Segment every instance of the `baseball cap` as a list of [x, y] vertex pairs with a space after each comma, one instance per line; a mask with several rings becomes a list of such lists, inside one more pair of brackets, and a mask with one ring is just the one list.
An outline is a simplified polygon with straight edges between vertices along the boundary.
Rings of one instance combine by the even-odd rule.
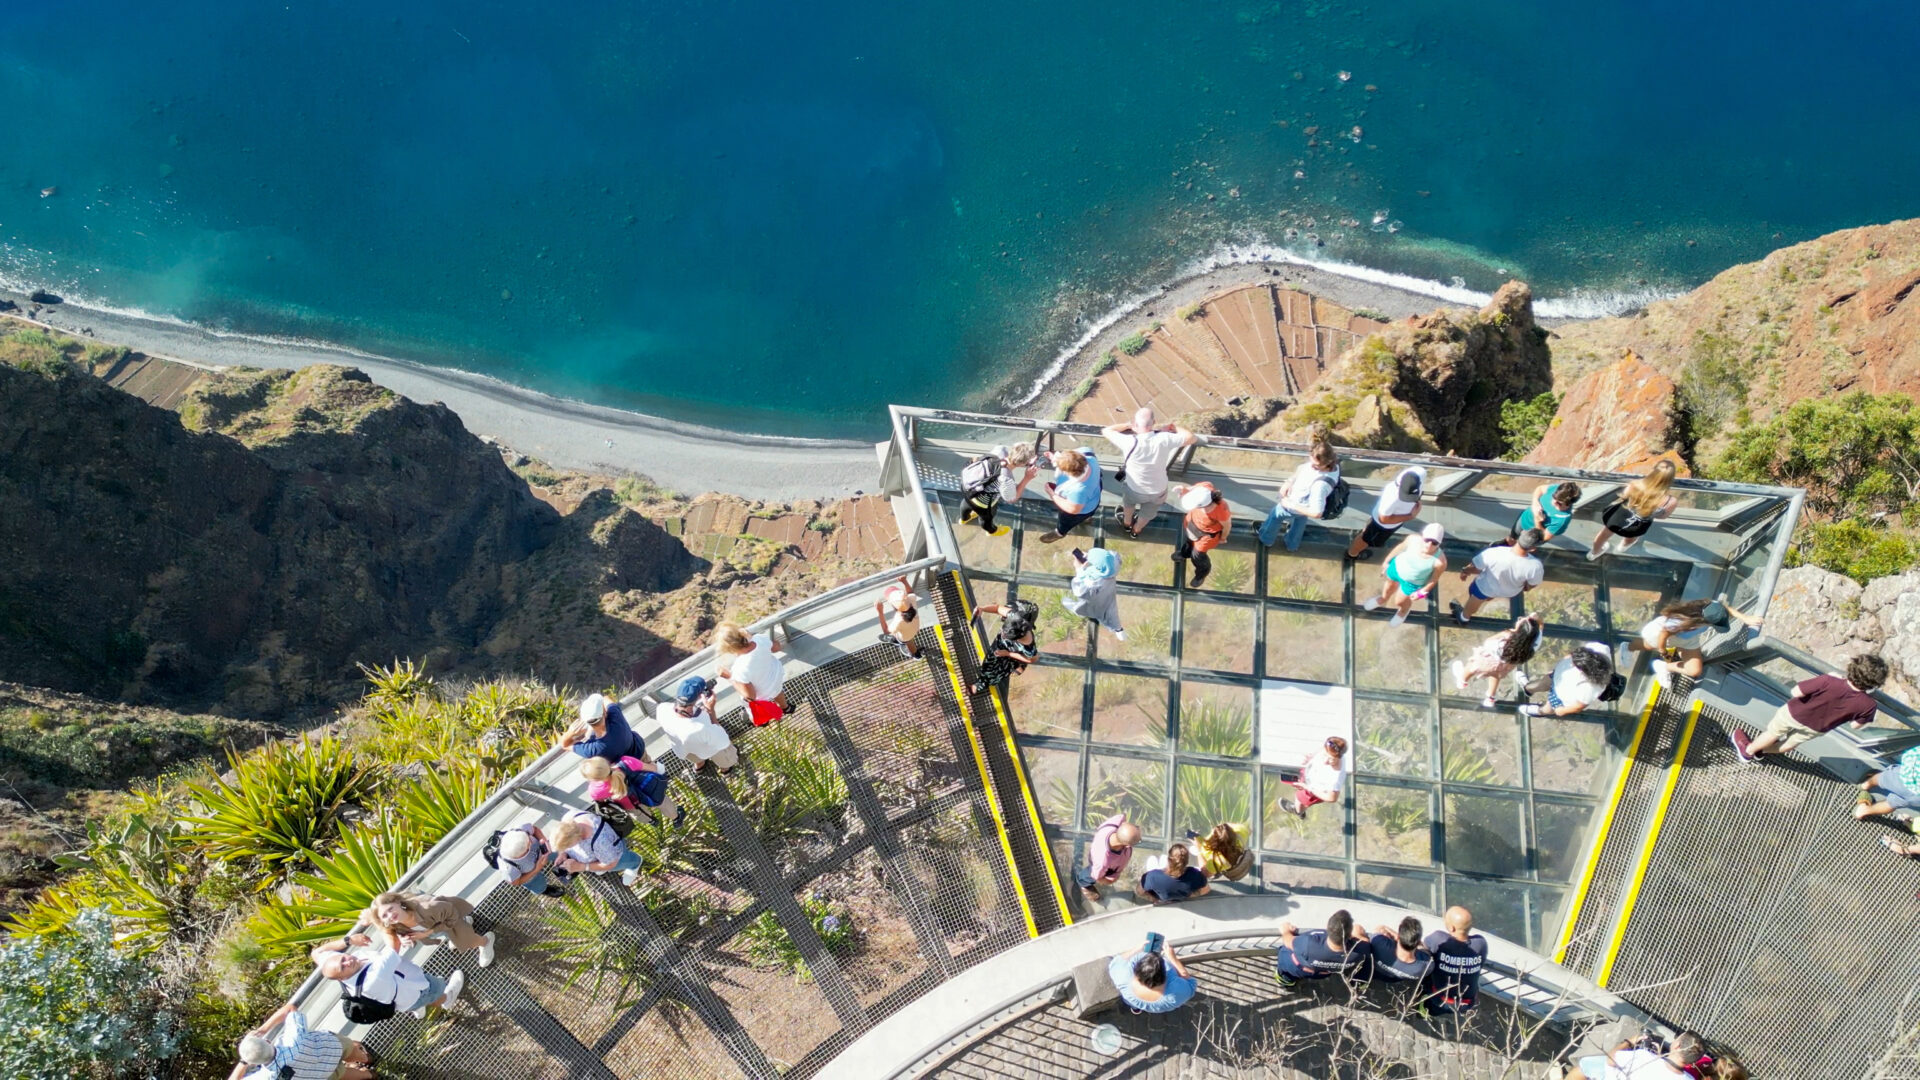
[[588, 723], [597, 723], [607, 715], [609, 704], [608, 700], [604, 695], [597, 693], [590, 695], [581, 702], [579, 713], [581, 721]]
[[1710, 601], [1703, 607], [1700, 618], [1707, 624], [1717, 629], [1726, 629], [1730, 623], [1730, 616], [1726, 607], [1720, 601]]
[[713, 681], [698, 675], [689, 675], [678, 684], [675, 693], [675, 700], [679, 703], [685, 705], [693, 704], [706, 694], [715, 685]]
[[1425, 479], [1425, 468], [1418, 466], [1413, 466], [1402, 471], [1397, 480], [1398, 494], [1401, 501], [1414, 501], [1423, 490]]
[[1188, 490], [1181, 498], [1180, 506], [1183, 511], [1190, 511], [1203, 508], [1211, 505], [1216, 491], [1210, 486], [1202, 486], [1196, 485]]
[[520, 859], [525, 857], [532, 845], [532, 835], [521, 829], [507, 831], [501, 838], [499, 849], [500, 856], [510, 859]]
[[1421, 534], [1423, 538], [1438, 542], [1445, 540], [1445, 529], [1440, 523], [1434, 522], [1427, 525], [1423, 528]]

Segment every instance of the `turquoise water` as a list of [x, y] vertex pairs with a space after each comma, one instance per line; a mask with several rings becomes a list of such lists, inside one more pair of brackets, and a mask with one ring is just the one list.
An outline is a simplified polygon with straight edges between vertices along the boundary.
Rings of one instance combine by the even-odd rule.
[[1882, 2], [1532, 4], [1169, 2], [790, 5], [759, 1], [537, 4], [341, 1], [277, 5], [14, 2], [0, 7], [0, 276], [108, 303], [255, 333], [318, 337], [468, 368], [595, 401], [772, 431], [865, 434], [885, 402], [1004, 402], [1115, 302], [1224, 252], [1267, 246], [1488, 290], [1512, 272], [1573, 311], [1691, 285], [1729, 265], [1831, 229], [1920, 214], [1920, 98], [1908, 53], [1920, 34], [1920, 8]]

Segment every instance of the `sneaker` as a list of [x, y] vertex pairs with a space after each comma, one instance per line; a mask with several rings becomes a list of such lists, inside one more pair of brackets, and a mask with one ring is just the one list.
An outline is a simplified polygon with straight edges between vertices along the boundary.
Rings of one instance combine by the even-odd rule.
[[1407, 616], [1405, 612], [1396, 611], [1389, 621], [1389, 626], [1398, 626], [1405, 623]]
[[1466, 686], [1464, 661], [1456, 660], [1450, 663], [1449, 667], [1456, 689], [1464, 691]]
[[1284, 798], [1279, 802], [1279, 807], [1283, 812], [1293, 814], [1297, 816], [1304, 816], [1299, 809], [1297, 801], [1291, 798]]
[[1601, 551], [1595, 551], [1591, 550], [1585, 554], [1586, 561], [1593, 562], [1597, 561], [1604, 553], [1604, 549]]
[[477, 962], [480, 967], [488, 967], [493, 963], [496, 953], [496, 933], [490, 931], [485, 935], [483, 943], [477, 951]]
[[1650, 664], [1650, 668], [1653, 674], [1654, 681], [1663, 689], [1670, 689], [1669, 665], [1665, 660], [1655, 659]]
[[1063, 534], [1056, 531], [1050, 531], [1043, 534], [1038, 538], [1041, 543], [1050, 544], [1056, 543], [1063, 538]]
[[972, 522], [977, 517], [976, 512], [969, 508], [963, 510], [959, 518], [960, 523], [964, 524]]
[[900, 640], [895, 634], [883, 632], [878, 635], [878, 640], [883, 643], [891, 644], [900, 645]]
[[637, 883], [639, 875], [639, 869], [630, 869], [622, 872], [620, 880], [625, 887], [632, 888]]
[[1118, 640], [1123, 642], [1127, 640], [1125, 631], [1113, 631], [1114, 637]]
[[1464, 608], [1458, 601], [1449, 602], [1449, 611], [1454, 621], [1460, 625], [1470, 625], [1469, 617], [1465, 613]]
[[1751, 738], [1744, 729], [1736, 727], [1730, 729], [1728, 733], [1729, 740], [1741, 760], [1745, 762], [1752, 763], [1758, 760], [1749, 750]]
[[903, 658], [910, 660], [917, 659], [917, 655], [910, 644], [902, 641], [897, 641], [896, 643], [898, 650]]
[[1089, 903], [1096, 903], [1100, 901], [1101, 897], [1097, 889], [1091, 886], [1083, 886], [1081, 890], [1083, 896]]
[[1633, 668], [1633, 652], [1630, 642], [1622, 642], [1615, 648], [1615, 666], [1617, 671], [1626, 672]]
[[1188, 587], [1194, 589], [1199, 589], [1203, 586], [1209, 574], [1208, 572], [1202, 572], [1195, 575], [1188, 583]]
[[1376, 610], [1380, 605], [1380, 600], [1376, 597], [1370, 597], [1363, 601], [1361, 605], [1363, 610], [1370, 611]]
[[1282, 972], [1276, 970], [1275, 975], [1276, 980], [1281, 986], [1289, 989], [1297, 986], [1298, 980], [1294, 977]]
[[456, 1003], [463, 989], [465, 980], [464, 972], [456, 970], [448, 979], [441, 1005], [442, 1010], [451, 1010]]
[[1008, 535], [1011, 531], [1011, 527], [1006, 525], [1000, 525], [988, 531], [988, 535], [992, 537], [1002, 537]]
[[686, 813], [686, 808], [683, 804], [677, 807], [675, 815], [671, 823], [673, 827], [678, 828], [683, 824]]
[[566, 890], [559, 885], [549, 884], [541, 895], [548, 897], [559, 897], [566, 895]]
[[1491, 709], [1495, 707], [1496, 703], [1496, 697], [1492, 694], [1487, 694], [1482, 700], [1482, 707]]

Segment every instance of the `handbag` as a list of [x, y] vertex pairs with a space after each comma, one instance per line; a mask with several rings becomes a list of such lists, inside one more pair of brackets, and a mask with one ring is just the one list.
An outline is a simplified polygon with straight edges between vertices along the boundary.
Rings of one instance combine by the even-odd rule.
[[605, 824], [623, 839], [628, 837], [635, 825], [634, 817], [625, 809], [613, 801], [598, 801], [593, 804], [595, 812]]

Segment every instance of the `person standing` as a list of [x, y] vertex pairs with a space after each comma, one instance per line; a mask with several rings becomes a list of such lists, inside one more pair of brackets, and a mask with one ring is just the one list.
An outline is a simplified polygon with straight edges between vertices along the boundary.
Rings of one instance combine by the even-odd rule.
[[1373, 956], [1372, 970], [1388, 981], [1418, 983], [1425, 980], [1433, 967], [1433, 954], [1424, 946], [1423, 925], [1417, 917], [1407, 916], [1402, 919], [1397, 928], [1385, 925], [1378, 926], [1368, 942]]
[[1481, 679], [1488, 679], [1488, 688], [1481, 704], [1489, 709], [1495, 705], [1500, 683], [1509, 674], [1517, 671], [1533, 657], [1543, 637], [1544, 627], [1542, 618], [1535, 612], [1517, 619], [1514, 626], [1489, 637], [1465, 660], [1453, 660], [1449, 668], [1457, 690], [1468, 694], [1473, 683]]
[[977, 695], [996, 685], [1004, 686], [1010, 675], [1022, 672], [1037, 658], [1037, 645], [1034, 632], [1038, 608], [1029, 601], [1015, 600], [1005, 604], [982, 604], [976, 610], [977, 614], [998, 614], [1002, 620], [1000, 628], [979, 668], [977, 680], [967, 688], [970, 695]]
[[1604, 643], [1589, 642], [1573, 650], [1556, 664], [1549, 674], [1532, 680], [1524, 689], [1528, 695], [1547, 693], [1546, 705], [1523, 704], [1516, 710], [1523, 715], [1561, 717], [1578, 714], [1599, 701], [1611, 682], [1613, 670], [1609, 651]]
[[[343, 983], [342, 998], [360, 1001], [364, 1007], [387, 1018], [400, 1012], [410, 1012], [417, 1019], [424, 1019], [428, 1009], [436, 1005], [448, 1011], [453, 1008], [465, 983], [464, 973], [456, 970], [445, 980], [427, 973], [412, 960], [363, 934], [353, 934], [316, 946], [310, 954], [321, 976]], [[378, 1022], [358, 1020], [349, 1012], [348, 1020], [358, 1023]]]
[[1075, 549], [1072, 555], [1079, 567], [1071, 581], [1068, 594], [1060, 599], [1066, 610], [1106, 628], [1119, 640], [1126, 641], [1118, 603], [1117, 579], [1120, 563], [1119, 556], [1107, 548], [1094, 548], [1086, 552]]
[[874, 605], [880, 628], [880, 641], [895, 645], [906, 659], [917, 659], [921, 652], [915, 640], [919, 631], [919, 597], [912, 591], [903, 575], [883, 593], [883, 598]]
[[1115, 520], [1133, 536], [1138, 537], [1153, 520], [1169, 489], [1168, 467], [1180, 449], [1197, 441], [1195, 434], [1175, 424], [1156, 428], [1154, 411], [1149, 407], [1142, 407], [1136, 412], [1130, 425], [1114, 425], [1103, 428], [1102, 435], [1123, 454], [1116, 477], [1123, 484]]
[[1184, 513], [1182, 521], [1182, 538], [1172, 555], [1173, 561], [1191, 560], [1194, 572], [1187, 583], [1189, 588], [1200, 589], [1211, 572], [1212, 562], [1209, 553], [1231, 534], [1232, 520], [1231, 508], [1219, 491], [1208, 481], [1180, 490], [1180, 506]]
[[739, 762], [738, 752], [725, 729], [715, 722], [713, 712], [716, 700], [714, 681], [697, 675], [689, 675], [679, 683], [672, 701], [662, 701], [656, 712], [656, 718], [671, 748], [696, 772], [710, 761], [723, 773], [730, 771]]
[[995, 446], [990, 453], [973, 460], [962, 470], [962, 524], [975, 520], [988, 536], [1000, 537], [1011, 531], [1009, 526], [996, 526], [994, 519], [998, 507], [1007, 503], [1018, 504], [1036, 473], [1034, 446], [1023, 444], [1012, 447]]
[[1890, 673], [1888, 665], [1878, 654], [1868, 654], [1850, 659], [1845, 676], [1831, 672], [1799, 682], [1789, 691], [1789, 699], [1777, 709], [1758, 738], [1752, 738], [1739, 726], [1729, 729], [1729, 737], [1742, 760], [1756, 763], [1764, 757], [1788, 753], [1803, 743], [1849, 722], [1861, 727], [1873, 723], [1879, 707], [1871, 692], [1884, 684]]
[[1640, 540], [1651, 528], [1655, 520], [1670, 516], [1678, 506], [1678, 499], [1669, 493], [1678, 472], [1672, 461], [1662, 459], [1647, 475], [1628, 484], [1620, 497], [1602, 513], [1602, 525], [1585, 558], [1593, 562], [1609, 551], [1609, 541], [1617, 536], [1624, 542], [1611, 549], [1614, 553], [1624, 553]]
[[1321, 520], [1337, 516], [1329, 511], [1338, 487], [1342, 483], [1337, 456], [1324, 425], [1315, 425], [1311, 432], [1308, 460], [1300, 465], [1281, 488], [1276, 503], [1270, 510], [1259, 531], [1260, 543], [1271, 548], [1281, 537], [1283, 529], [1285, 547], [1290, 552], [1297, 551], [1308, 520]]
[[1357, 976], [1365, 974], [1372, 960], [1371, 942], [1364, 932], [1357, 930], [1351, 913], [1344, 908], [1331, 913], [1325, 930], [1300, 931], [1292, 922], [1283, 922], [1280, 927], [1281, 942], [1276, 951], [1276, 978], [1282, 986], [1291, 988], [1303, 980], [1316, 980], [1338, 975]]
[[630, 889], [635, 885], [643, 865], [642, 856], [631, 849], [615, 829], [594, 813], [586, 810], [575, 810], [567, 812], [556, 827], [553, 844], [561, 852], [557, 865], [571, 873], [620, 873], [622, 884]]
[[1291, 783], [1296, 789], [1296, 797], [1283, 799], [1280, 808], [1304, 819], [1309, 808], [1320, 803], [1338, 803], [1343, 789], [1347, 766], [1346, 752], [1348, 748], [1346, 739], [1333, 735], [1325, 740], [1321, 749], [1310, 754], [1303, 760], [1299, 777]]
[[784, 692], [784, 667], [780, 656], [781, 648], [769, 631], [749, 636], [743, 628], [730, 621], [718, 624], [711, 639], [718, 658], [716, 671], [719, 677], [731, 683], [747, 703], [750, 717], [755, 725], [760, 726], [784, 716], [790, 707]]
[[1448, 604], [1454, 622], [1465, 626], [1487, 601], [1523, 595], [1544, 582], [1544, 565], [1534, 553], [1544, 542], [1544, 535], [1539, 529], [1530, 529], [1523, 532], [1508, 545], [1498, 545], [1482, 550], [1460, 574], [1461, 580], [1469, 582], [1469, 596], [1464, 606], [1458, 601]]
[[[329, 1031], [309, 1028], [304, 1015], [289, 1001], [241, 1039], [238, 1048], [239, 1065], [229, 1074], [229, 1080], [371, 1080], [373, 1074], [370, 1068], [371, 1057], [361, 1043]], [[278, 1035], [269, 1041], [268, 1034], [279, 1028]]]
[[625, 720], [621, 706], [598, 693], [586, 697], [580, 705], [578, 722], [560, 736], [557, 745], [570, 748], [574, 754], [584, 758], [601, 758], [612, 763], [626, 756], [645, 758], [645, 744]]
[[1096, 829], [1088, 847], [1087, 863], [1076, 870], [1075, 881], [1088, 901], [1097, 902], [1102, 898], [1098, 887], [1103, 884], [1111, 885], [1119, 881], [1126, 869], [1141, 835], [1139, 828], [1129, 822], [1124, 812], [1106, 820]]
[[669, 779], [660, 765], [629, 757], [610, 765], [602, 759], [590, 759], [581, 765], [581, 775], [589, 781], [587, 792], [588, 798], [598, 804], [614, 804], [627, 811], [645, 810], [657, 823], [670, 817], [673, 825], [678, 826], [684, 817], [684, 811], [671, 796]]
[[473, 904], [463, 898], [398, 891], [386, 891], [375, 896], [364, 913], [364, 921], [380, 933], [391, 950], [397, 952], [436, 935], [445, 936], [452, 948], [476, 950], [479, 967], [489, 967], [495, 956], [496, 933], [480, 934], [472, 924]]
[[1098, 459], [1089, 448], [1083, 447], [1054, 454], [1052, 460], [1056, 470], [1054, 479], [1047, 484], [1049, 495], [1057, 510], [1056, 529], [1038, 537], [1042, 543], [1055, 543], [1097, 513], [1102, 491], [1102, 476]]
[[1439, 577], [1446, 572], [1447, 561], [1441, 546], [1445, 536], [1443, 526], [1436, 522], [1426, 525], [1419, 535], [1408, 537], [1399, 544], [1383, 566], [1383, 583], [1380, 595], [1363, 601], [1362, 608], [1370, 612], [1390, 602], [1396, 607], [1389, 625], [1403, 625], [1415, 601], [1425, 601], [1436, 589]]
[[1346, 559], [1364, 561], [1371, 558], [1373, 549], [1384, 546], [1404, 523], [1415, 517], [1421, 511], [1426, 472], [1423, 466], [1412, 466], [1402, 469], [1392, 482], [1381, 490], [1367, 525], [1355, 538], [1346, 551]]
[[1525, 531], [1538, 528], [1549, 540], [1564, 533], [1570, 523], [1574, 508], [1580, 497], [1581, 491], [1577, 483], [1570, 481], [1561, 481], [1556, 483], [1538, 485], [1530, 496], [1527, 506], [1521, 510], [1510, 530], [1507, 543], [1512, 545]]
[[1211, 889], [1206, 874], [1190, 864], [1190, 853], [1186, 845], [1177, 843], [1168, 848], [1164, 867], [1154, 867], [1147, 870], [1140, 879], [1136, 891], [1139, 896], [1156, 904], [1182, 901], [1207, 895]]
[[1488, 955], [1488, 945], [1484, 936], [1474, 931], [1473, 914], [1466, 907], [1455, 905], [1444, 913], [1444, 929], [1433, 931], [1424, 943], [1435, 960], [1425, 986], [1426, 995], [1419, 1010], [1424, 1014], [1434, 1012], [1457, 1013], [1468, 1011], [1476, 1006], [1479, 981]]
[[[536, 895], [554, 897], [565, 892], [560, 886], [549, 881], [549, 872], [554, 866], [553, 854], [542, 831], [530, 823], [526, 823], [501, 832], [496, 857], [496, 867], [501, 878], [510, 884], [525, 888]], [[604, 759], [590, 759], [589, 764]]]

